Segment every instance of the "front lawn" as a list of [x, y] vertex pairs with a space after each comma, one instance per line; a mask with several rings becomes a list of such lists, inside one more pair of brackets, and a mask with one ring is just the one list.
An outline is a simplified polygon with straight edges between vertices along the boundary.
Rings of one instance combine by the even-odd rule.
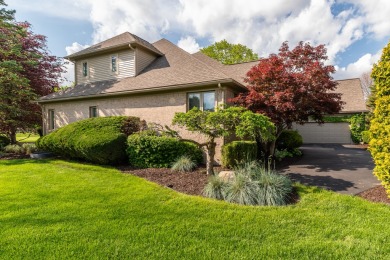
[[18, 142], [25, 143], [29, 142], [32, 143], [37, 141], [35, 140], [38, 140], [40, 136], [36, 134], [24, 133], [17, 133], [16, 135], [16, 139]]
[[200, 197], [184, 195], [134, 176], [121, 173], [115, 169], [56, 160], [35, 161], [31, 160], [2, 160], [0, 166], [0, 259], [136, 259], [262, 259], [266, 258], [305, 259], [387, 259], [390, 254], [390, 227], [389, 223], [390, 207], [382, 204], [374, 204], [358, 198], [300, 186], [301, 203], [285, 207], [256, 207], [233, 205]]

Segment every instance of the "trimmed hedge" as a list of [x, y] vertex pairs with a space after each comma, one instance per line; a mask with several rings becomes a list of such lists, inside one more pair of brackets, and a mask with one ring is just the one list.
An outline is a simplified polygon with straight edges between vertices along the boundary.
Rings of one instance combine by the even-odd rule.
[[257, 145], [255, 141], [234, 141], [228, 144], [227, 144], [222, 147], [222, 162], [223, 166], [229, 168], [233, 168], [239, 164], [246, 161], [252, 161], [256, 160], [257, 156]]
[[10, 140], [7, 136], [1, 135], [0, 136], [0, 149], [1, 149], [10, 144]]
[[297, 132], [299, 131], [291, 130], [283, 130], [277, 140], [276, 146], [278, 150], [282, 150], [286, 149], [289, 151], [293, 151], [293, 150], [302, 146], [303, 142], [302, 136]]
[[144, 168], [154, 167], [155, 168], [168, 168], [180, 157], [184, 155], [188, 156], [198, 164], [202, 162], [203, 158], [201, 149], [195, 144], [188, 142], [183, 142], [178, 139], [169, 137], [150, 136], [139, 134], [134, 134], [128, 137], [128, 145], [127, 152], [130, 164], [135, 167]]
[[[92, 118], [72, 123], [53, 132], [37, 140], [37, 145], [39, 149], [53, 152], [59, 155], [72, 158], [81, 159], [94, 163], [101, 164], [115, 165], [126, 161], [126, 141], [127, 135], [122, 132], [123, 126], [131, 120], [133, 125], [140, 124], [140, 119], [136, 117], [116, 116], [111, 117], [106, 117]], [[138, 130], [134, 126], [133, 131]]]

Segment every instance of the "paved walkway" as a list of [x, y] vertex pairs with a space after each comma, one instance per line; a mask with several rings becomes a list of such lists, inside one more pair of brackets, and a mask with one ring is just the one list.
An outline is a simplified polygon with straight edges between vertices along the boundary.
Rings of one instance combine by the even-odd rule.
[[369, 152], [354, 145], [322, 144], [313, 144], [311, 145], [305, 145], [300, 148], [303, 153], [302, 158], [291, 165], [282, 169], [282, 172], [288, 175], [292, 180], [297, 181], [303, 184], [321, 187], [326, 189], [345, 194], [356, 194], [363, 191], [380, 184], [380, 183], [372, 173], [374, 166], [371, 156]]

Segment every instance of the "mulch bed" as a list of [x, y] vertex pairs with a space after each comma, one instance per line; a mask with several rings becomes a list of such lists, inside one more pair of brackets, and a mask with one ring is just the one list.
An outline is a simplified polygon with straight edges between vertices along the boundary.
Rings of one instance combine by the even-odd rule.
[[382, 185], [378, 185], [380, 186], [377, 186], [362, 192], [356, 195], [358, 196], [372, 202], [376, 202], [385, 203], [390, 205], [390, 199], [386, 193], [385, 189]]
[[143, 178], [161, 185], [189, 195], [201, 195], [204, 187], [207, 183], [208, 177], [204, 168], [199, 168], [193, 172], [187, 173], [176, 172], [166, 168], [158, 168], [136, 169], [126, 166], [118, 167], [122, 172], [132, 174]]
[[22, 159], [26, 159], [30, 158], [30, 155], [20, 154], [14, 154], [9, 153], [1, 155], [0, 156], [0, 160], [5, 160]]
[[[187, 194], [192, 195], [202, 196], [202, 192], [208, 180], [208, 176], [206, 174], [206, 168], [199, 168], [193, 172], [185, 173], [172, 171], [166, 168], [159, 168], [137, 169], [127, 166], [122, 166], [117, 168], [126, 174], [132, 174], [137, 176], [159, 184], [159, 185], [167, 187], [175, 190], [179, 192]], [[297, 191], [294, 189], [289, 199], [289, 203], [292, 204], [299, 202], [299, 197]], [[214, 169], [217, 173], [223, 169], [216, 167]]]

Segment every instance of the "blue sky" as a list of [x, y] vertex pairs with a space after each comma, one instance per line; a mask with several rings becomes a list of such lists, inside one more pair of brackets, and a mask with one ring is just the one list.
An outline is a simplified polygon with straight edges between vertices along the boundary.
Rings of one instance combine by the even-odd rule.
[[[337, 71], [334, 77], [338, 79], [357, 77], [371, 68], [373, 63], [379, 59], [382, 49], [390, 39], [390, 1], [386, 0], [271, 0], [146, 0], [35, 0], [33, 4], [28, 0], [5, 0], [10, 8], [16, 10], [16, 20], [27, 21], [32, 24], [34, 32], [47, 36], [49, 49], [54, 55], [64, 56], [123, 32], [129, 31], [151, 42], [164, 38], [169, 40], [190, 52], [195, 52], [200, 48], [226, 38], [229, 42], [245, 44], [262, 56], [266, 56], [277, 51], [283, 41], [289, 41], [291, 47], [300, 41], [308, 41], [314, 44], [325, 44], [328, 50], [329, 63], [335, 65]], [[71, 81], [73, 69], [70, 64], [67, 76]]]

